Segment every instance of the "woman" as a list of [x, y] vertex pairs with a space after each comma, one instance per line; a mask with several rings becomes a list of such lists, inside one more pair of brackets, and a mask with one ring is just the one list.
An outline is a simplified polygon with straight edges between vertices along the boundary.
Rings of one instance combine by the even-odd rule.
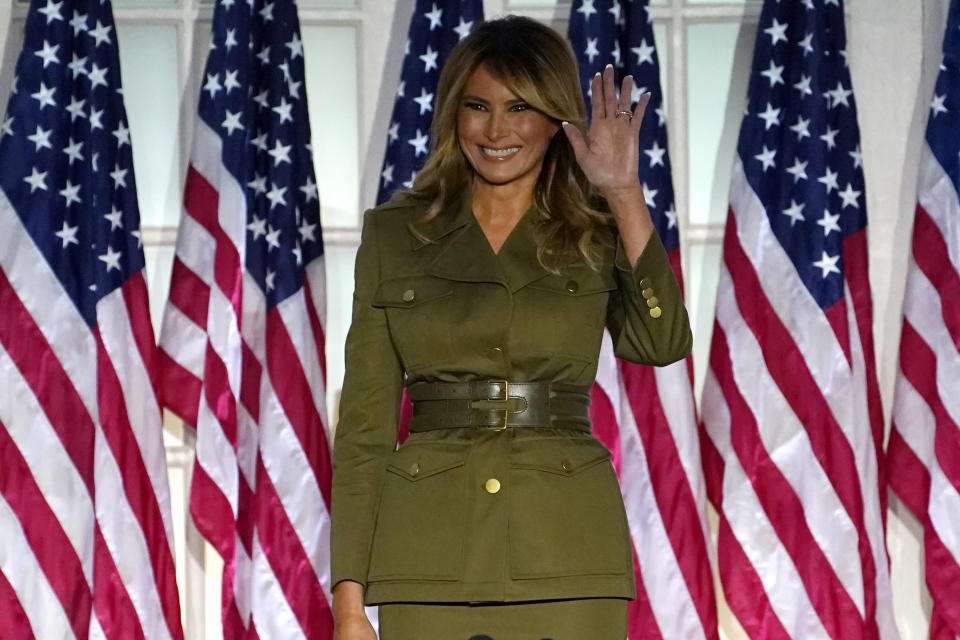
[[[609, 327], [618, 357], [660, 366], [685, 357], [692, 338], [679, 290], [651, 221], [637, 176], [638, 134], [648, 95], [630, 110], [632, 79], [625, 78], [617, 102], [612, 67], [592, 80], [593, 111], [587, 144], [583, 134], [584, 113], [573, 55], [561, 36], [532, 20], [510, 17], [483, 24], [453, 50], [439, 79], [432, 151], [413, 188], [366, 215], [357, 260], [353, 319], [346, 346], [346, 371], [334, 457], [332, 556], [337, 640], [374, 640], [362, 604], [379, 604], [382, 639], [623, 640], [626, 632], [626, 602], [635, 595], [627, 522], [609, 452], [590, 435], [589, 402], [604, 326]], [[402, 385], [415, 405], [407, 442], [395, 449]]]

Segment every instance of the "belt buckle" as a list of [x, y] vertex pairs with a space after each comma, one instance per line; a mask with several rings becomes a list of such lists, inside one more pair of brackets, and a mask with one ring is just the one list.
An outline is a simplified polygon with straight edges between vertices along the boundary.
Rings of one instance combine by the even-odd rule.
[[498, 384], [502, 382], [503, 384], [503, 400], [504, 404], [503, 415], [503, 420], [502, 424], [499, 424], [488, 426], [488, 429], [499, 432], [504, 430], [508, 427], [509, 404], [509, 381], [505, 379], [503, 380], [497, 380], [491, 381]]

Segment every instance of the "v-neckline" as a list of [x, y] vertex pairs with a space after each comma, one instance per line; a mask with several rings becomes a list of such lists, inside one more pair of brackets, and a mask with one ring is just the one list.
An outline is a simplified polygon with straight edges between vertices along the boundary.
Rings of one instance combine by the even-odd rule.
[[470, 214], [473, 218], [474, 222], [485, 241], [486, 245], [494, 257], [499, 260], [501, 254], [512, 238], [518, 231], [531, 211], [534, 207], [533, 203], [528, 207], [518, 219], [504, 238], [498, 249], [494, 249], [489, 237], [478, 219], [474, 213], [471, 206]]

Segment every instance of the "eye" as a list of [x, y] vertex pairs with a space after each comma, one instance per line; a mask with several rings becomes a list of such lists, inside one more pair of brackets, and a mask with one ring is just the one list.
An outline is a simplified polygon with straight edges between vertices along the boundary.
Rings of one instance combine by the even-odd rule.
[[529, 110], [531, 108], [530, 105], [524, 102], [520, 102], [515, 104], [510, 107], [510, 111], [516, 112]]
[[464, 107], [469, 110], [482, 111], [486, 110], [485, 105], [475, 102], [468, 101], [464, 103]]

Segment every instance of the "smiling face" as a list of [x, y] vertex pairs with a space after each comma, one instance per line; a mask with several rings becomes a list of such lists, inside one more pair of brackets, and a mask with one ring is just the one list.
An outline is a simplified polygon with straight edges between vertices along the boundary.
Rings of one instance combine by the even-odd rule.
[[531, 191], [540, 173], [545, 154], [552, 138], [559, 129], [559, 124], [531, 107], [491, 74], [484, 65], [480, 65], [470, 75], [465, 85], [457, 118], [457, 135], [460, 148], [480, 180], [492, 185], [505, 185], [518, 181], [529, 182]]

